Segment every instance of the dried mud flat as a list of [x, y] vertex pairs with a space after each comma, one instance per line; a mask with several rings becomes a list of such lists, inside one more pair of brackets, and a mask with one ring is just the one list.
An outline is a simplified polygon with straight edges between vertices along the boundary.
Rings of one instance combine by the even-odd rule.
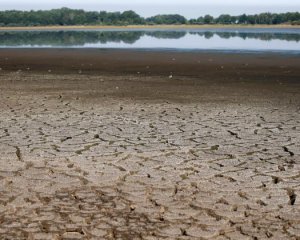
[[67, 74], [41, 73], [26, 71], [0, 71], [0, 191], [0, 239], [300, 239], [300, 159], [300, 91], [298, 82], [271, 81], [259, 84], [255, 81], [229, 83], [189, 77], [147, 76], [143, 75]]

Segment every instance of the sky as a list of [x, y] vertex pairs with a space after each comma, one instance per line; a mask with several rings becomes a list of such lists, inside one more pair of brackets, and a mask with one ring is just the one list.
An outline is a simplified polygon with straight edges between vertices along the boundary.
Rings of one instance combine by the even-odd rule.
[[275, 12], [277, 13], [291, 11], [300, 11], [300, 0], [44, 0], [40, 1], [34, 0], [0, 0], [0, 10], [9, 10], [13, 9], [22, 10], [32, 10], [49, 9], [65, 7], [97, 11], [118, 11], [133, 10], [142, 16], [147, 17], [159, 14], [166, 14], [177, 13], [189, 18], [196, 18], [208, 14], [215, 16], [222, 14], [238, 15], [243, 13], [250, 14], [265, 12]]

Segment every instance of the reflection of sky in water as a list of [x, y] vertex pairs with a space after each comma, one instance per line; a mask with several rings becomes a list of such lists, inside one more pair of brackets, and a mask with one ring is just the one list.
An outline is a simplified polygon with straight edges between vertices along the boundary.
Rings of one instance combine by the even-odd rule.
[[153, 30], [141, 31], [117, 31], [119, 30], [111, 31], [108, 30], [102, 31], [40, 31], [0, 32], [0, 48], [58, 48], [112, 48], [145, 49], [167, 49], [190, 50], [218, 50], [257, 51], [291, 51], [295, 53], [300, 53], [300, 29], [278, 29], [274, 30], [270, 29], [241, 29], [237, 30], [223, 29], [205, 30], [182, 31], [159, 31]]
[[95, 44], [85, 44], [84, 47], [91, 48], [158, 48], [183, 49], [215, 50], [253, 50], [274, 51], [278, 50], [283, 51], [291, 51], [293, 50], [300, 51], [300, 42], [296, 42], [274, 39], [276, 40], [271, 40], [265, 41], [257, 39], [245, 39], [238, 37], [234, 37], [227, 39], [222, 38], [216, 35], [208, 39], [202, 36], [188, 34], [180, 39], [159, 39], [154, 37], [148, 36], [143, 36], [133, 44], [122, 43], [109, 43], [103, 44], [99, 43]]

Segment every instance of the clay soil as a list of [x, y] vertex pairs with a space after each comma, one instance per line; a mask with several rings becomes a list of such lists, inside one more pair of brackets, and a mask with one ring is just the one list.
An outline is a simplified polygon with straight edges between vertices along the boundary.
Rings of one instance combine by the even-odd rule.
[[57, 49], [1, 49], [0, 57], [0, 239], [202, 239], [300, 239], [300, 57], [296, 55], [207, 53], [80, 49], [75, 50]]

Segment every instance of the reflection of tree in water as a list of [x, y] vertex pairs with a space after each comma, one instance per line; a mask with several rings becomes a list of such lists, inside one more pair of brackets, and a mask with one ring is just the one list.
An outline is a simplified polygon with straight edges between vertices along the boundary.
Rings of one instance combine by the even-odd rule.
[[185, 31], [155, 31], [153, 32], [146, 32], [146, 35], [154, 37], [160, 39], [179, 39], [185, 36], [188, 33]]
[[[23, 46], [21, 45], [41, 46], [45, 45], [52, 46], [82, 46], [85, 44], [95, 44], [100, 43], [105, 44], [110, 42], [117, 43], [122, 43], [132, 44], [139, 40], [143, 36], [147, 35], [159, 39], [179, 39], [187, 35], [187, 31], [39, 31], [25, 31], [23, 32], [0, 32], [0, 45], [5, 46]], [[195, 34], [209, 39], [216, 35], [217, 36], [223, 39], [229, 39], [234, 37], [238, 37], [244, 39], [257, 39], [265, 41], [275, 40], [273, 39], [300, 42], [300, 34], [294, 33], [282, 33], [274, 32], [276, 33], [264, 32], [221, 32], [205, 31], [201, 32], [191, 31], [190, 34]]]
[[129, 44], [133, 44], [134, 43], [141, 38], [144, 34], [145, 33], [140, 31], [135, 32], [131, 31], [133, 32], [128, 31], [130, 32], [101, 32], [97, 33], [97, 37], [99, 38], [95, 38], [94, 43], [95, 43], [99, 42], [104, 44], [109, 42], [113, 42], [117, 43], [122, 42]]
[[263, 41], [278, 40], [292, 41], [299, 42], [300, 40], [300, 34], [294, 33], [283, 33], [257, 32], [215, 32], [208, 31], [204, 32], [190, 32], [190, 34], [197, 35], [204, 37], [208, 39], [216, 35], [221, 38], [224, 39], [229, 39], [234, 37], [238, 37], [244, 39], [244, 40], [249, 39], [258, 39]]
[[138, 40], [145, 34], [141, 31], [134, 32], [128, 31], [116, 31], [112, 32], [106, 31], [102, 32], [90, 31], [56, 31], [54, 32], [46, 31], [44, 32], [0, 32], [0, 45], [18, 46], [23, 45], [35, 45], [39, 46], [43, 45], [58, 46], [82, 46], [85, 44], [102, 43], [104, 44], [110, 42], [120, 43], [121, 42], [132, 44]]
[[214, 34], [215, 33], [209, 32], [205, 32], [204, 35], [205, 38], [208, 39], [212, 38]]
[[190, 31], [192, 32], [188, 32], [192, 35], [198, 35], [202, 37], [206, 37], [204, 38], [209, 39], [213, 37], [215, 33], [210, 31], [200, 32], [196, 32]]

